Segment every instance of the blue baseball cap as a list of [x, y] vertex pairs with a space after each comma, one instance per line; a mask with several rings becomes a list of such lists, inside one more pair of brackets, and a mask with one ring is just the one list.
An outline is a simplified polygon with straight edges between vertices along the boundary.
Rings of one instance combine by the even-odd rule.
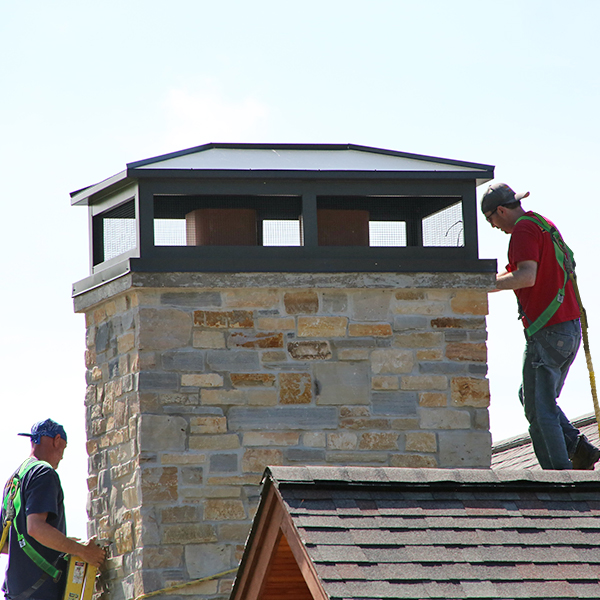
[[33, 443], [39, 444], [42, 436], [45, 436], [53, 438], [59, 435], [67, 442], [67, 436], [63, 426], [51, 419], [47, 419], [42, 421], [41, 421], [34, 424], [31, 429], [31, 433], [19, 433], [18, 436], [23, 436], [30, 437]]

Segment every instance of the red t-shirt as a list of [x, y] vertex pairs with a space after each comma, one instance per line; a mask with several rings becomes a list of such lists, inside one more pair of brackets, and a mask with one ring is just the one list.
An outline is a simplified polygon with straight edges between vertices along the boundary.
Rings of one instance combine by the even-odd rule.
[[[535, 223], [528, 220], [523, 220], [516, 224], [511, 236], [508, 252], [509, 263], [505, 269], [509, 272], [515, 271], [519, 262], [531, 260], [537, 262], [538, 266], [536, 281], [534, 286], [515, 290], [517, 298], [525, 314], [530, 322], [534, 322], [549, 305], [556, 296], [558, 290], [562, 288], [564, 280], [564, 272], [557, 261], [551, 235]], [[572, 284], [568, 281], [564, 300], [546, 326], [579, 318], [580, 312]], [[526, 328], [529, 324], [524, 317], [523, 323]], [[527, 216], [534, 216], [534, 212], [526, 212]]]

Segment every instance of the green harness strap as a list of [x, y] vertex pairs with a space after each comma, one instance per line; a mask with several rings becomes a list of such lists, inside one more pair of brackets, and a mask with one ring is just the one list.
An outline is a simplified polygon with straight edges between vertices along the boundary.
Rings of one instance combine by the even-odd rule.
[[14, 475], [12, 481], [8, 486], [3, 501], [3, 507], [6, 515], [12, 515], [12, 523], [16, 532], [19, 545], [30, 559], [41, 569], [55, 580], [61, 575], [61, 571], [44, 558], [38, 551], [34, 549], [17, 527], [17, 517], [21, 508], [21, 483], [22, 479], [30, 469], [38, 465], [45, 465], [52, 468], [46, 461], [27, 459], [21, 466], [17, 474]]
[[527, 336], [531, 337], [544, 327], [556, 312], [564, 300], [566, 291], [566, 286], [569, 279], [569, 275], [574, 272], [575, 263], [573, 253], [564, 241], [556, 228], [548, 223], [544, 217], [534, 212], [534, 216], [522, 216], [515, 222], [518, 223], [523, 220], [528, 220], [535, 223], [546, 232], [550, 233], [554, 246], [556, 259], [564, 273], [563, 287], [559, 289], [556, 296], [545, 310], [540, 314], [538, 318], [525, 329]]

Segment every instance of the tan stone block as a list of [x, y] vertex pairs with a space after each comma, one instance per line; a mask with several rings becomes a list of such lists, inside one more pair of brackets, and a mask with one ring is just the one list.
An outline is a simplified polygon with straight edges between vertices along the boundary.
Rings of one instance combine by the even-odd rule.
[[262, 473], [267, 465], [283, 465], [283, 454], [281, 450], [273, 449], [249, 449], [244, 452], [242, 463], [242, 469], [244, 473], [257, 472]]
[[206, 463], [207, 459], [207, 455], [203, 453], [196, 453], [185, 451], [185, 453], [171, 453], [161, 454], [160, 460], [162, 465], [197, 465]]
[[347, 317], [308, 317], [302, 316], [298, 318], [298, 337], [345, 337], [348, 319]]
[[250, 386], [259, 386], [266, 387], [273, 386], [275, 382], [275, 375], [270, 373], [231, 373], [230, 378], [232, 383], [235, 387]]
[[182, 523], [197, 522], [199, 519], [199, 515], [198, 508], [194, 506], [172, 506], [164, 508], [160, 511], [161, 517], [161, 521], [163, 524], [168, 523]]
[[258, 330], [275, 331], [287, 331], [295, 329], [295, 321], [294, 317], [262, 317], [257, 319], [256, 323], [256, 327]]
[[[187, 586], [177, 591], [179, 596], [200, 596], [204, 597], [209, 596], [213, 596], [219, 591], [219, 581], [215, 580], [208, 580]], [[168, 586], [176, 585], [185, 582], [181, 580], [170, 580], [170, 579], [165, 581]]]
[[203, 416], [199, 417], [191, 417], [190, 422], [190, 432], [193, 434], [210, 434], [225, 433], [227, 429], [227, 419], [223, 416]]
[[266, 389], [248, 389], [246, 393], [247, 397], [247, 404], [250, 406], [275, 406], [278, 402], [279, 398], [277, 389], [268, 388]]
[[280, 300], [278, 291], [273, 289], [259, 289], [246, 288], [224, 291], [222, 294], [225, 306], [237, 308], [257, 308], [268, 309], [278, 307]]
[[241, 405], [246, 403], [246, 396], [245, 391], [241, 390], [204, 389], [200, 390], [200, 400], [202, 405]]
[[91, 375], [92, 380], [94, 381], [98, 381], [102, 380], [102, 371], [99, 367], [95, 366], [92, 370]]
[[451, 360], [458, 361], [485, 362], [487, 361], [487, 349], [485, 343], [481, 342], [482, 343], [448, 343], [446, 347], [446, 357]]
[[340, 427], [346, 429], [359, 430], [386, 429], [390, 429], [390, 420], [382, 418], [354, 417], [348, 417], [340, 419]]
[[148, 503], [157, 502], [169, 502], [177, 499], [178, 493], [178, 469], [175, 467], [146, 467], [141, 470], [141, 484], [142, 502]]
[[419, 419], [410, 417], [405, 417], [403, 418], [399, 418], [391, 419], [390, 424], [390, 429], [404, 431], [418, 429], [419, 427]]
[[215, 311], [197, 310], [193, 312], [194, 326], [201, 326], [213, 328], [228, 328], [228, 319], [229, 311]]
[[117, 338], [117, 350], [119, 354], [123, 354], [128, 352], [134, 349], [135, 345], [135, 335], [132, 331], [124, 334]]
[[218, 349], [226, 348], [225, 335], [221, 332], [217, 331], [195, 330], [193, 332], [193, 347], [195, 348]]
[[394, 432], [368, 432], [361, 435], [359, 443], [359, 449], [372, 450], [398, 450], [398, 433]]
[[269, 332], [236, 332], [229, 335], [228, 342], [228, 347], [233, 348], [261, 348], [265, 349], [276, 348], [283, 348], [284, 337], [282, 332], [275, 333]]
[[287, 346], [288, 351], [291, 357], [296, 360], [306, 361], [307, 360], [327, 360], [332, 358], [332, 354], [329, 342], [327, 341], [316, 340], [312, 341], [299, 341], [289, 342]]
[[431, 320], [431, 324], [432, 328], [449, 328], [472, 329], [485, 329], [485, 319], [476, 317], [468, 318], [446, 317], [440, 317]]
[[335, 450], [352, 450], [356, 449], [358, 441], [358, 437], [356, 434], [349, 432], [341, 432], [339, 433], [331, 433], [327, 435], [327, 448]]
[[398, 300], [424, 300], [426, 297], [426, 293], [424, 290], [408, 289], [400, 289], [395, 292], [395, 298]]
[[237, 329], [250, 328], [254, 327], [254, 322], [253, 315], [252, 311], [238, 310], [234, 310], [229, 313], [228, 318], [228, 325], [230, 329]]
[[379, 463], [380, 464], [386, 463], [388, 459], [388, 452], [362, 452], [336, 451], [332, 450], [327, 452], [327, 464], [340, 464], [345, 466], [352, 465], [357, 465], [362, 463], [375, 464]]
[[415, 454], [398, 454], [390, 457], [390, 465], [394, 467], [415, 468], [436, 468], [438, 465], [436, 458], [429, 455], [424, 456]]
[[143, 553], [143, 567], [150, 569], [173, 569], [181, 567], [183, 562], [183, 546], [144, 546]]
[[123, 505], [127, 508], [134, 508], [140, 506], [140, 501], [137, 489], [137, 486], [125, 486], [122, 491], [122, 497]]
[[446, 406], [448, 401], [446, 393], [432, 392], [424, 392], [419, 394], [419, 405], [425, 407], [433, 407]]
[[265, 351], [261, 353], [261, 359], [262, 363], [267, 364], [285, 362], [287, 361], [287, 355], [285, 351], [275, 350], [271, 351]]
[[405, 438], [405, 450], [411, 452], [418, 452], [433, 453], [437, 452], [437, 443], [436, 434], [432, 432], [407, 432]]
[[95, 324], [99, 324], [106, 320], [106, 312], [104, 306], [101, 306], [93, 312], [93, 319]]
[[454, 377], [451, 382], [451, 401], [454, 406], [469, 406], [481, 408], [489, 407], [490, 398], [489, 387], [489, 383], [487, 379], [480, 379], [465, 377]]
[[369, 407], [363, 406], [343, 406], [339, 409], [341, 417], [367, 417], [371, 415]]
[[217, 541], [215, 529], [212, 525], [196, 523], [188, 523], [184, 524], [163, 525], [162, 544], [179, 544], [184, 545], [194, 543], [209, 543]]
[[374, 337], [388, 337], [392, 335], [392, 326], [388, 323], [371, 324], [369, 323], [349, 323], [348, 330], [349, 336], [354, 337], [365, 337], [369, 336]]
[[210, 499], [206, 501], [204, 515], [205, 520], [211, 521], [236, 520], [242, 520], [246, 519], [246, 513], [242, 500], [218, 499]]
[[399, 380], [397, 376], [372, 376], [371, 386], [373, 390], [395, 390], [399, 389]]
[[370, 356], [370, 348], [343, 348], [338, 350], [338, 359], [346, 361], [359, 361], [368, 360]]
[[417, 361], [438, 361], [442, 360], [443, 356], [443, 352], [441, 348], [432, 348], [430, 349], [418, 349], [416, 353]]
[[488, 315], [488, 301], [487, 292], [478, 290], [458, 290], [455, 294], [451, 301], [451, 308], [454, 313], [458, 314], [481, 315]]
[[428, 375], [410, 376], [406, 375], [401, 377], [400, 385], [400, 389], [405, 390], [444, 390], [448, 388], [448, 381], [446, 376], [442, 375]]
[[407, 373], [411, 372], [414, 364], [413, 352], [409, 350], [389, 348], [377, 349], [371, 353], [371, 365], [373, 374], [384, 374]]
[[312, 448], [324, 448], [326, 445], [326, 436], [324, 432], [309, 432], [303, 434], [302, 439], [304, 446]]
[[299, 433], [291, 432], [274, 432], [270, 433], [256, 432], [247, 432], [243, 434], [243, 447], [262, 446], [294, 446], [298, 444], [299, 440]]
[[115, 546], [117, 554], [121, 555], [132, 551], [134, 547], [133, 532], [133, 527], [131, 522], [126, 522], [116, 529], [114, 536]]
[[279, 382], [279, 400], [281, 404], [307, 404], [311, 402], [312, 398], [312, 381], [310, 373], [297, 373], [289, 372], [278, 374]]
[[223, 378], [221, 375], [214, 373], [210, 373], [206, 374], [182, 374], [181, 379], [181, 385], [184, 387], [204, 387], [208, 388], [219, 387], [223, 386]]
[[189, 440], [189, 446], [190, 450], [217, 450], [236, 449], [240, 447], [240, 441], [237, 434], [223, 434], [219, 435], [190, 435]]
[[284, 295], [284, 305], [287, 314], [313, 314], [318, 312], [319, 308], [319, 301], [317, 293], [313, 290], [302, 290], [300, 291], [286, 292]]
[[218, 526], [218, 530], [219, 540], [224, 541], [233, 541], [239, 543], [240, 540], [246, 540], [252, 526], [248, 523], [244, 524], [224, 523], [219, 525]]
[[440, 332], [428, 332], [426, 333], [396, 334], [394, 337], [394, 346], [402, 348], [416, 348], [420, 349], [427, 348], [433, 348], [442, 344], [444, 340], [443, 334]]
[[217, 477], [209, 477], [208, 480], [207, 485], [212, 486], [221, 486], [225, 485], [237, 487], [251, 485], [258, 485], [262, 478], [262, 471], [254, 474], [247, 474], [241, 476], [237, 475], [226, 477], [221, 476]]
[[442, 315], [446, 308], [445, 304], [440, 302], [434, 302], [426, 300], [427, 301], [411, 302], [400, 302], [393, 307], [393, 312], [396, 314], [413, 315], [411, 314], [432, 316], [435, 315]]
[[435, 301], [447, 302], [450, 298], [452, 293], [450, 290], [438, 289], [430, 289], [426, 291], [426, 295], [427, 299]]

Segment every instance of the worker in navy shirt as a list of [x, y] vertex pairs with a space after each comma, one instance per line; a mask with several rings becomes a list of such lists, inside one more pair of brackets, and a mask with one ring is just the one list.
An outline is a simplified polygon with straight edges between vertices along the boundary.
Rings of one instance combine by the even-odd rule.
[[[21, 484], [21, 507], [16, 516], [16, 528], [32, 548], [47, 561], [62, 571], [66, 570], [67, 562], [59, 557], [63, 554], [75, 555], [92, 565], [99, 567], [105, 559], [105, 551], [92, 541], [82, 544], [66, 536], [66, 526], [63, 500], [64, 496], [59, 477], [56, 471], [67, 445], [67, 436], [63, 427], [50, 419], [33, 424], [30, 434], [20, 434], [31, 438], [32, 451], [28, 461], [33, 464], [28, 470], [22, 469], [23, 465], [15, 472], [24, 471]], [[2, 589], [7, 599], [54, 600], [62, 600], [66, 576], [59, 577], [57, 581], [47, 575], [22, 549], [14, 526], [10, 529], [9, 539], [2, 551], [9, 554], [6, 575]]]

